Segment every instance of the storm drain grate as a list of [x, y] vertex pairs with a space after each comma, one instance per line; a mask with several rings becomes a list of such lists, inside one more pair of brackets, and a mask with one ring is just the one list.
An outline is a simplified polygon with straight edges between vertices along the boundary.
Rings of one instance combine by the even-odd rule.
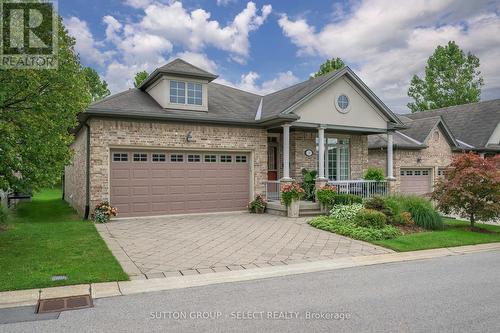
[[59, 312], [63, 311], [79, 309], [93, 307], [93, 303], [90, 295], [81, 295], [79, 296], [74, 296], [57, 298], [40, 300], [38, 301], [36, 313], [42, 313]]

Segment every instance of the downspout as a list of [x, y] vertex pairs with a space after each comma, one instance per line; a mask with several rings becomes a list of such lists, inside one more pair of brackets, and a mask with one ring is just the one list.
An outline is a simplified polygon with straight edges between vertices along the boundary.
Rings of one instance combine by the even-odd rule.
[[86, 121], [84, 125], [86, 129], [87, 136], [86, 149], [86, 202], [84, 214], [84, 219], [88, 219], [89, 218], [90, 208], [90, 155], [91, 157], [90, 150], [90, 127]]

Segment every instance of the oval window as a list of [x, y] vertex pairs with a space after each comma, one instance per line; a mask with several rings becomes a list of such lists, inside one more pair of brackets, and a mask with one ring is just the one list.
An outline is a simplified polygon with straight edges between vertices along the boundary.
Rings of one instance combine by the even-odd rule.
[[347, 113], [350, 109], [350, 101], [347, 95], [343, 94], [342, 94], [338, 96], [335, 104], [338, 111], [342, 113]]

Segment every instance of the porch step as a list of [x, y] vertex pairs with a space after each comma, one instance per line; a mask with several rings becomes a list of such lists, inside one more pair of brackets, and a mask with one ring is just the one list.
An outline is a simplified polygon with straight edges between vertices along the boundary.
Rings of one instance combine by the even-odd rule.
[[300, 217], [307, 217], [318, 216], [323, 215], [320, 210], [310, 210], [306, 211], [300, 211], [299, 214]]

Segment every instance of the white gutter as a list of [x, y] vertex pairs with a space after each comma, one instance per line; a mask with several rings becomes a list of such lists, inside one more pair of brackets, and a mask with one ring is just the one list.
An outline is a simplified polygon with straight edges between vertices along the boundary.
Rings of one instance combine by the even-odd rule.
[[257, 110], [255, 118], [256, 121], [261, 119], [262, 111], [263, 102], [263, 98], [261, 98], [260, 103]]
[[460, 144], [469, 148], [475, 148], [475, 147], [464, 142], [460, 140], [456, 139], [456, 141]]
[[403, 137], [411, 141], [420, 145], [422, 145], [422, 142], [421, 142], [410, 137], [409, 136], [402, 133], [398, 131], [395, 132], [397, 133]]

